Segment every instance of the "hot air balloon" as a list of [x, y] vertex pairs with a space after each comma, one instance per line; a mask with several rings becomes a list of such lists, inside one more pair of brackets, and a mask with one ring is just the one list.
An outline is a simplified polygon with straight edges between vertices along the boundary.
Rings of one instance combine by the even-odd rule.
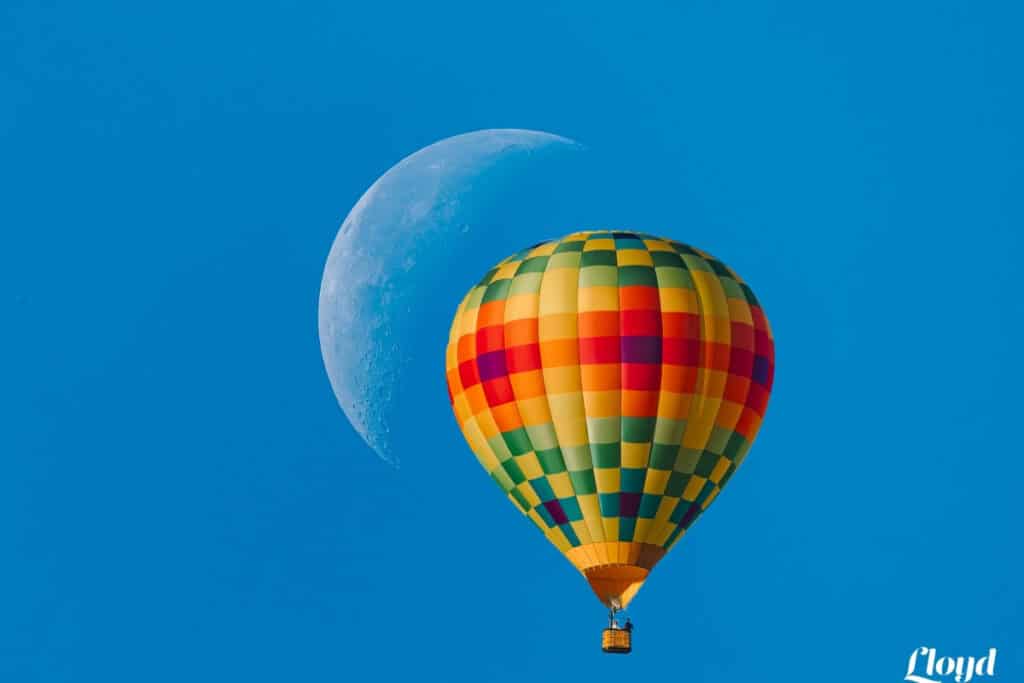
[[536, 245], [507, 258], [485, 274], [457, 307], [446, 352], [446, 371], [450, 402], [460, 429], [484, 469], [513, 502], [584, 576], [595, 594], [611, 612], [603, 640], [605, 652], [629, 652], [630, 632], [617, 627], [615, 613], [627, 607], [654, 567], [713, 502], [744, 459], [760, 427], [772, 385], [775, 349], [768, 322], [753, 292], [730, 268], [702, 251], [672, 240], [635, 232], [585, 231]]

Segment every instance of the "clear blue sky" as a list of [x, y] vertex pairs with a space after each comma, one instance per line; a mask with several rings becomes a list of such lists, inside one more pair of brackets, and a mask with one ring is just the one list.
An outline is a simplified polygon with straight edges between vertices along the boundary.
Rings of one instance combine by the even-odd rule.
[[[1002, 681], [1024, 679], [1024, 563], [1020, 541], [1021, 230], [1024, 225], [1023, 11], [1012, 2], [686, 2], [595, 7], [595, 3], [90, 2], [7, 0], [0, 11], [0, 316], [0, 680], [16, 683], [71, 681], [560, 681], [623, 676], [662, 681], [899, 681], [914, 646], [967, 655], [998, 646]], [[619, 163], [635, 229], [669, 234], [718, 254], [754, 285], [773, 322], [778, 348], [776, 389], [760, 439], [730, 489], [658, 569], [634, 604], [637, 651], [627, 659], [601, 656], [596, 644], [603, 613], [585, 585], [481, 475], [453, 425], [425, 459], [405, 457], [402, 471], [389, 470], [357, 439], [335, 402], [319, 357], [316, 310], [321, 270], [337, 226], [362, 191], [397, 159], [439, 138], [487, 126], [537, 128], [581, 140]], [[479, 515], [445, 518], [436, 491], [473, 504]], [[453, 650], [435, 644], [424, 624], [457, 623]]]

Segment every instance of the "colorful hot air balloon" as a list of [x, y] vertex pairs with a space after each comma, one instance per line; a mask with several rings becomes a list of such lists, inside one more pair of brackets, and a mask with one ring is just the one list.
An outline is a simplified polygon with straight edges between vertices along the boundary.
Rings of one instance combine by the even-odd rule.
[[718, 495], [743, 460], [762, 422], [772, 384], [775, 351], [768, 323], [755, 295], [731, 269], [702, 251], [671, 240], [632, 232], [590, 231], [536, 245], [508, 258], [487, 273], [458, 306], [445, 356], [449, 394], [457, 422], [480, 463], [517, 506], [584, 575], [598, 598], [613, 611], [627, 606], [654, 567]]

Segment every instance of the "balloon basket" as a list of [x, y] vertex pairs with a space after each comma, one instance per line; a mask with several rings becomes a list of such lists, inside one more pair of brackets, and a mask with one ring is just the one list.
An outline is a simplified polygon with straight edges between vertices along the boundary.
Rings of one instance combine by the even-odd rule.
[[602, 649], [604, 653], [619, 654], [628, 654], [632, 651], [631, 640], [631, 632], [627, 630], [618, 628], [607, 628], [603, 630], [602, 639]]

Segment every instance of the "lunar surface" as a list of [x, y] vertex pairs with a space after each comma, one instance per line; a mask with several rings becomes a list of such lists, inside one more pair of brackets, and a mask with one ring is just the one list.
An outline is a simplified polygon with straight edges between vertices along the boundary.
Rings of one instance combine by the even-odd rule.
[[534, 243], [580, 228], [592, 188], [587, 181], [586, 148], [567, 138], [537, 131], [497, 129], [464, 134], [437, 142], [400, 161], [369, 188], [344, 220], [330, 251], [322, 279], [319, 304], [319, 327], [322, 355], [336, 397], [353, 427], [379, 456], [392, 465], [421, 452], [428, 456], [434, 432], [451, 421], [444, 380], [444, 350], [451, 319], [462, 296], [486, 270], [504, 257]]

